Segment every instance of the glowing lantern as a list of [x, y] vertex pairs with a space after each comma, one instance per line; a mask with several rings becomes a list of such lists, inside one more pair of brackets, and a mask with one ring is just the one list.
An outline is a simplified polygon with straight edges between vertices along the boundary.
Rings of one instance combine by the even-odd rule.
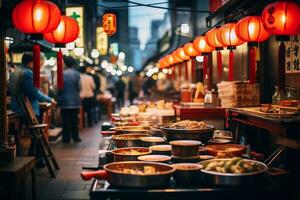
[[172, 55], [174, 62], [175, 63], [179, 63], [183, 61], [184, 60], [180, 59], [177, 55], [177, 51], [176, 53], [177, 50], [173, 51], [171, 55]]
[[244, 18], [240, 20], [239, 20], [236, 26], [236, 33], [239, 39], [248, 42], [249, 46], [249, 77], [250, 83], [255, 83], [255, 54], [255, 50], [253, 46], [258, 42], [260, 42], [264, 41], [270, 37], [270, 33], [267, 31], [263, 25], [262, 20], [260, 16], [248, 16]]
[[171, 54], [170, 54], [166, 56], [166, 60], [169, 65], [170, 66], [174, 64], [174, 60]]
[[175, 51], [175, 53], [176, 51], [175, 56], [184, 61], [185, 60], [189, 60], [190, 58], [190, 57], [186, 55], [183, 48], [181, 47], [179, 48]]
[[223, 80], [222, 79], [223, 68], [222, 65], [222, 54], [220, 50], [224, 49], [223, 48], [223, 44], [219, 41], [217, 37], [217, 33], [219, 29], [215, 27], [207, 32], [205, 38], [206, 41], [209, 46], [214, 47], [217, 51], [217, 68], [219, 81]]
[[262, 13], [262, 20], [266, 28], [270, 33], [278, 35], [295, 35], [299, 33], [300, 31], [300, 19], [299, 21], [300, 6], [296, 3], [288, 1], [278, 1], [280, 2], [275, 2], [270, 4], [265, 7]]
[[195, 50], [193, 44], [194, 43], [188, 43], [184, 45], [183, 49], [185, 54], [188, 56], [192, 57], [200, 55], [200, 53]]
[[116, 15], [112, 13], [107, 13], [103, 15], [103, 25], [104, 33], [105, 31], [108, 35], [109, 36], [114, 35], [112, 34], [116, 33], [117, 27], [117, 22]]
[[[56, 29], [59, 23], [61, 16], [59, 8], [53, 3], [49, 1], [38, 0], [25, 0], [16, 5], [17, 6], [13, 9], [12, 16], [12, 20], [15, 27], [22, 32], [29, 34], [31, 34], [32, 39], [38, 40], [42, 39], [42, 34], [52, 31]], [[38, 44], [34, 44], [33, 49], [33, 78], [34, 86], [38, 88], [40, 85], [40, 48]]]
[[195, 50], [202, 53], [202, 54], [205, 53], [211, 53], [214, 48], [210, 46], [206, 43], [205, 36], [200, 36], [196, 38], [193, 42], [193, 46]]
[[236, 24], [234, 23], [229, 23], [220, 27], [217, 33], [217, 37], [218, 41], [229, 49], [230, 49], [229, 58], [229, 81], [233, 81], [234, 79], [234, 54], [232, 50], [236, 48], [235, 47], [240, 45], [244, 43], [245, 42], [241, 40], [237, 37], [235, 29], [236, 29]]
[[[75, 19], [72, 18], [67, 16], [61, 16], [61, 18], [60, 22], [58, 26], [53, 32], [44, 34], [44, 39], [51, 43], [54, 43], [56, 47], [63, 47], [68, 43], [72, 42], [77, 39], [77, 38], [79, 34], [79, 27]], [[57, 54], [57, 85], [58, 89], [63, 89], [63, 56], [61, 50], [60, 48]]]

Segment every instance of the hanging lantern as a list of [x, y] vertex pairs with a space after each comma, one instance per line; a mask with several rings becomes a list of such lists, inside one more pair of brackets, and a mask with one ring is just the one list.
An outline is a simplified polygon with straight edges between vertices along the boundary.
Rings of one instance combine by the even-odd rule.
[[103, 28], [104, 32], [105, 32], [109, 35], [107, 36], [112, 36], [115, 32], [116, 34], [117, 26], [117, 22], [116, 15], [112, 13], [107, 13], [103, 15]]
[[232, 50], [236, 48], [236, 46], [238, 46], [244, 43], [245, 42], [241, 40], [237, 37], [235, 29], [236, 29], [236, 24], [234, 23], [227, 23], [219, 28], [217, 32], [217, 38], [220, 43], [225, 47], [226, 47], [230, 50], [229, 57], [229, 73], [228, 71], [229, 77], [229, 81], [233, 81], [234, 79], [234, 54]]
[[183, 60], [178, 57], [177, 54], [176, 50], [174, 51], [173, 51], [171, 55], [172, 55], [174, 62], [175, 63], [179, 63], [183, 61]]
[[205, 39], [208, 45], [216, 49], [217, 51], [217, 65], [218, 77], [219, 81], [222, 81], [223, 68], [222, 63], [222, 55], [221, 51], [223, 48], [223, 44], [219, 41], [217, 37], [217, 33], [219, 29], [219, 28], [216, 27], [210, 30], [206, 33]]
[[183, 49], [185, 54], [188, 56], [192, 57], [200, 55], [200, 53], [195, 50], [193, 44], [194, 43], [188, 43], [184, 45]]
[[184, 61], [185, 60], [189, 60], [190, 58], [190, 57], [186, 55], [183, 48], [182, 47], [178, 48], [175, 52], [175, 56]]
[[[60, 22], [58, 26], [53, 32], [44, 34], [44, 36], [45, 40], [51, 43], [54, 43], [56, 47], [57, 47], [61, 48], [65, 46], [65, 44], [72, 42], [77, 39], [77, 38], [79, 34], [79, 27], [75, 19], [72, 18], [67, 16], [61, 16], [61, 18]], [[61, 50], [60, 48], [57, 54], [57, 88], [59, 89], [63, 89], [63, 56]]]
[[[38, 0], [25, 0], [16, 5], [17, 6], [13, 9], [12, 16], [12, 20], [15, 27], [19, 30], [24, 33], [31, 34], [31, 39], [38, 40], [42, 39], [42, 34], [52, 31], [56, 29], [60, 21], [61, 15], [59, 8], [53, 3], [49, 1]], [[34, 86], [39, 88], [40, 84], [40, 48], [38, 44], [34, 44], [33, 51], [34, 56], [33, 75]]]
[[165, 68], [169, 67], [169, 64], [168, 64], [166, 56], [162, 58], [162, 62], [164, 67]]
[[256, 82], [255, 76], [256, 72], [255, 67], [255, 51], [254, 46], [255, 46], [257, 42], [261, 42], [264, 41], [270, 37], [270, 33], [267, 31], [263, 25], [262, 20], [260, 16], [248, 16], [244, 18], [240, 20], [239, 20], [236, 26], [236, 33], [239, 39], [248, 42], [249, 48], [249, 79], [252, 84]]
[[262, 13], [262, 20], [266, 29], [271, 33], [273, 34], [280, 35], [295, 35], [299, 33], [300, 31], [300, 22], [299, 17], [300, 9], [300, 5], [296, 3], [288, 1], [278, 1], [280, 2], [275, 2], [270, 4], [265, 7]]
[[172, 66], [174, 63], [175, 65], [174, 60], [171, 54], [170, 54], [166, 56], [166, 60], [169, 66]]
[[205, 36], [200, 36], [196, 38], [193, 42], [193, 46], [195, 50], [202, 53], [202, 54], [205, 53], [211, 53], [214, 49], [214, 48], [210, 46], [206, 43]]

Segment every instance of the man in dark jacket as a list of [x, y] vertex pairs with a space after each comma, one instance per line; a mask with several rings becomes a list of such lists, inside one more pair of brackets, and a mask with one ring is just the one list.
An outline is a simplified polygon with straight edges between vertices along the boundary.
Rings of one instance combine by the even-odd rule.
[[63, 130], [63, 143], [69, 143], [72, 135], [73, 142], [80, 142], [81, 140], [79, 136], [78, 124], [79, 120], [78, 117], [80, 106], [80, 76], [79, 72], [74, 69], [75, 63], [74, 58], [68, 56], [64, 57], [64, 61], [65, 67], [63, 74], [64, 84], [64, 88], [59, 90], [57, 94], [58, 105], [61, 109], [62, 122]]

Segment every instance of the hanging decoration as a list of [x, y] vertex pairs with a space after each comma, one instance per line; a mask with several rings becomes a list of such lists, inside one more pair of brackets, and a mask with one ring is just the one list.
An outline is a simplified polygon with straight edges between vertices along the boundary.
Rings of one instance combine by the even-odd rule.
[[103, 22], [102, 27], [103, 25], [104, 32], [106, 32], [108, 36], [111, 36], [116, 33], [117, 29], [117, 19], [115, 14], [111, 13], [105, 13], [103, 16]]
[[217, 38], [220, 43], [225, 47], [230, 50], [229, 57], [229, 64], [228, 69], [229, 67], [228, 79], [229, 81], [233, 81], [234, 79], [234, 56], [233, 49], [235, 49], [237, 45], [238, 46], [244, 43], [245, 42], [241, 40], [237, 37], [235, 29], [236, 29], [236, 23], [228, 23], [220, 27], [217, 33]]
[[221, 50], [223, 50], [223, 45], [219, 41], [217, 38], [218, 27], [216, 27], [210, 30], [206, 33], [205, 39], [208, 45], [214, 48], [217, 52], [217, 67], [218, 77], [219, 81], [222, 81], [223, 72], [222, 59], [222, 55]]
[[167, 62], [169, 65], [170, 66], [174, 65], [174, 63], [175, 65], [174, 60], [171, 54], [168, 54], [166, 57]]
[[66, 47], [65, 46], [65, 44], [75, 41], [79, 35], [80, 30], [78, 24], [75, 19], [72, 18], [67, 16], [61, 16], [61, 19], [59, 24], [57, 28], [52, 32], [44, 34], [44, 36], [45, 40], [56, 45], [54, 46], [59, 48], [59, 52], [57, 54], [57, 88], [59, 89], [63, 89], [63, 56], [60, 48]]
[[200, 55], [200, 53], [195, 50], [193, 44], [194, 43], [188, 43], [184, 45], [183, 49], [185, 54], [188, 56], [192, 57]]
[[183, 60], [179, 57], [177, 56], [177, 52], [175, 51], [173, 51], [172, 54], [171, 53], [173, 59], [176, 64], [179, 63], [183, 62]]
[[175, 56], [184, 61], [187, 60], [191, 59], [190, 58], [190, 57], [186, 55], [183, 48], [182, 47], [178, 48], [175, 52]]
[[[39, 0], [27, 0], [21, 2], [13, 9], [12, 16], [12, 20], [15, 27], [23, 33], [30, 34], [32, 39], [36, 41], [41, 40], [44, 33], [51, 32], [56, 29], [60, 21], [61, 15], [59, 8], [53, 3], [49, 1]], [[39, 45], [35, 42], [33, 49], [34, 59], [33, 74], [34, 86], [39, 88], [40, 84], [40, 60], [36, 60], [40, 58], [40, 49]]]
[[210, 46], [206, 43], [205, 36], [200, 36], [196, 38], [193, 43], [194, 49], [202, 54], [204, 58], [203, 67], [203, 80], [207, 80], [209, 83], [209, 78], [207, 71], [208, 73], [207, 58], [208, 60], [207, 55], [212, 52], [213, 49], [214, 51], [214, 48]]
[[251, 84], [254, 84], [256, 81], [255, 75], [256, 73], [255, 48], [253, 47], [257, 46], [257, 42], [262, 42], [266, 40], [270, 37], [270, 33], [267, 31], [263, 25], [262, 20], [260, 16], [248, 16], [244, 18], [240, 20], [239, 20], [236, 26], [236, 33], [238, 38], [246, 42], [248, 42], [249, 50], [249, 80]]
[[296, 3], [289, 1], [281, 1], [275, 2], [270, 4], [265, 7], [262, 13], [262, 20], [265, 27], [270, 33], [277, 35], [277, 39], [280, 43], [278, 51], [278, 84], [279, 90], [285, 92], [285, 56], [286, 48], [284, 42], [289, 40], [289, 35], [297, 35], [300, 31], [300, 19], [299, 21], [300, 6]]

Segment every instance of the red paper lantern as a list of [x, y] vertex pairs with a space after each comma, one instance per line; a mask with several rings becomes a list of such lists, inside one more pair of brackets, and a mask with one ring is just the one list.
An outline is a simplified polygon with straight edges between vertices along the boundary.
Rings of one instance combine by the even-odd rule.
[[16, 5], [16, 6], [13, 10], [12, 16], [12, 20], [15, 27], [22, 32], [29, 34], [41, 34], [50, 32], [54, 31], [57, 27], [60, 21], [61, 15], [59, 8], [53, 3], [49, 1], [39, 0], [25, 0], [20, 3]]
[[193, 43], [188, 43], [184, 45], [183, 49], [185, 54], [188, 56], [192, 57], [200, 55], [202, 53], [200, 53], [194, 49]]
[[176, 50], [172, 52], [172, 56], [174, 61], [174, 63], [179, 63], [183, 61], [184, 60], [180, 59], [177, 55], [177, 51], [176, 53], [177, 50]]
[[175, 65], [174, 60], [171, 54], [170, 54], [166, 56], [166, 60], [169, 66], [173, 65], [174, 63]]
[[206, 33], [205, 38], [206, 43], [210, 46], [217, 49], [221, 49], [223, 48], [223, 44], [217, 39], [217, 36], [218, 28], [214, 28], [210, 30]]
[[262, 20], [265, 26], [265, 27], [270, 33], [278, 35], [295, 35], [299, 33], [300, 31], [300, 19], [299, 21], [300, 8], [299, 4], [293, 2], [287, 1], [278, 1], [280, 2], [275, 2], [270, 4], [265, 7], [262, 13]]
[[244, 43], [244, 41], [239, 39], [236, 34], [235, 28], [236, 30], [236, 24], [234, 23], [228, 23], [222, 26], [221, 26], [217, 32], [217, 38], [218, 40], [224, 47], [233, 48], [240, 45]]
[[80, 30], [78, 24], [75, 19], [72, 18], [67, 16], [62, 16], [60, 22], [58, 26], [53, 32], [44, 34], [44, 37], [48, 42], [53, 43], [59, 46], [60, 45], [64, 45], [68, 43], [72, 42], [77, 39]]
[[223, 48], [223, 44], [219, 41], [217, 37], [217, 33], [219, 30], [219, 28], [215, 28], [217, 27], [214, 28], [210, 30], [206, 33], [205, 39], [208, 45], [209, 45], [217, 50], [217, 65], [218, 77], [219, 81], [222, 81], [223, 68], [222, 63], [222, 54], [220, 50], [224, 49]]
[[117, 26], [117, 19], [115, 14], [111, 13], [107, 13], [103, 15], [103, 28], [104, 32], [105, 32], [110, 36], [114, 34], [115, 32], [116, 34]]
[[[75, 19], [72, 18], [67, 16], [61, 16], [61, 18], [60, 22], [58, 26], [53, 32], [44, 34], [44, 37], [48, 42], [53, 43], [58, 47], [62, 47], [66, 44], [72, 42], [77, 39], [77, 38], [79, 34], [79, 27]], [[59, 89], [63, 89], [63, 55], [60, 48], [60, 50], [57, 54], [57, 88]]]
[[248, 16], [238, 21], [238, 22], [236, 25], [236, 29], [235, 29], [237, 37], [241, 40], [245, 41], [246, 42], [260, 42], [264, 41], [270, 37], [270, 34], [266, 29], [263, 24], [262, 20], [260, 16]]
[[190, 57], [186, 55], [183, 48], [181, 47], [179, 48], [175, 51], [175, 53], [176, 51], [175, 56], [184, 61], [185, 60], [189, 60], [190, 58]]
[[211, 53], [214, 49], [214, 48], [210, 46], [206, 43], [205, 36], [200, 36], [196, 38], [193, 42], [193, 46], [196, 51], [203, 53]]

